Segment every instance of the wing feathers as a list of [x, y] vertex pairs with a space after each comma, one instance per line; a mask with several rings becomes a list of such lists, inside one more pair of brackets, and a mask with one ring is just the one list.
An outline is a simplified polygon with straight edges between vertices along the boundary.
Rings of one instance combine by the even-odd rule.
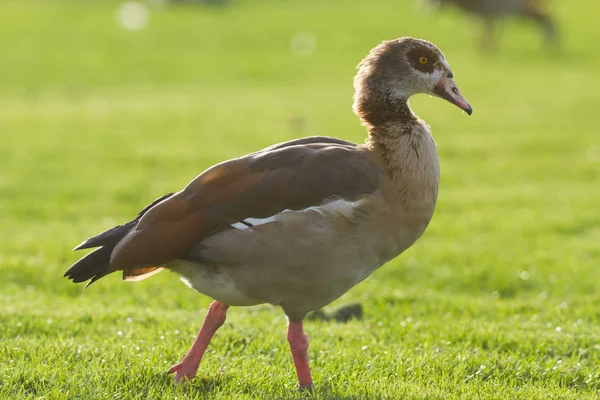
[[249, 218], [264, 218], [272, 216], [286, 209], [297, 210], [319, 205], [328, 198], [342, 198], [351, 200], [362, 194], [371, 194], [378, 188], [380, 172], [364, 148], [337, 139], [316, 137], [303, 139], [274, 146], [252, 154], [216, 165], [197, 177], [181, 192], [159, 199], [134, 220], [135, 226], [127, 224], [103, 233], [85, 242], [82, 246], [89, 246], [106, 241], [112, 244], [119, 236], [124, 235], [115, 245], [110, 258], [109, 270], [124, 270], [124, 280], [141, 279], [154, 273], [161, 266], [175, 259], [184, 257], [208, 235]]
[[211, 169], [190, 183], [185, 189], [153, 207], [141, 218], [136, 227], [119, 242], [112, 253], [110, 264], [112, 269], [119, 269], [158, 266], [183, 256], [198, 243], [212, 229], [221, 222], [217, 220], [207, 218], [207, 212], [220, 204], [226, 204], [248, 191], [260, 181], [263, 173], [248, 173], [247, 169], [241, 167], [239, 160], [233, 160], [229, 169], [227, 164], [221, 164]]
[[136, 225], [136, 221], [131, 221], [125, 224], [115, 227], [91, 237], [77, 246], [72, 250], [74, 251], [102, 246], [104, 245], [113, 247]]
[[202, 239], [208, 228], [202, 211], [185, 215], [181, 218], [170, 221], [159, 221], [142, 229], [132, 231], [116, 246], [112, 253], [110, 263], [111, 269], [125, 269], [130, 268], [160, 266], [183, 255]]
[[137, 223], [146, 212], [157, 204], [173, 195], [173, 193], [168, 193], [155, 200], [150, 204], [140, 211], [135, 219], [127, 223], [107, 230], [91, 237], [73, 249], [73, 251], [90, 248], [104, 246], [114, 247]]

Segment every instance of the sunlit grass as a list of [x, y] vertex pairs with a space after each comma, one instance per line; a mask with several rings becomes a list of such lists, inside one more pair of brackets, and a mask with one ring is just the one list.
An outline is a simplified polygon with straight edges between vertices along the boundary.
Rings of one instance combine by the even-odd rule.
[[[411, 1], [239, 1], [226, 8], [179, 7], [150, 9], [148, 24], [141, 30], [120, 29], [115, 16], [118, 2], [47, 2], [26, 0], [0, 3], [0, 242], [0, 398], [221, 398], [292, 398], [297, 396], [295, 375], [285, 338], [285, 320], [281, 311], [269, 306], [233, 310], [204, 358], [198, 378], [188, 386], [177, 386], [165, 372], [184, 355], [191, 344], [210, 300], [184, 287], [174, 274], [165, 273], [136, 284], [122, 284], [117, 276], [107, 277], [85, 291], [61, 277], [77, 256], [69, 250], [90, 235], [129, 219], [152, 199], [179, 188], [211, 164], [296, 137], [324, 134], [362, 142], [365, 134], [351, 110], [352, 80], [357, 62], [379, 41], [403, 35], [425, 37], [441, 46], [452, 65], [459, 85], [475, 109], [470, 119], [443, 101], [422, 96], [412, 100], [411, 105], [432, 127], [441, 155], [442, 175], [439, 206], [431, 226], [419, 243], [334, 304], [358, 301], [365, 307], [363, 321], [305, 323], [312, 343], [309, 352], [319, 398], [512, 399], [595, 399], [600, 388], [600, 246], [600, 140], [598, 125], [600, 54], [593, 49], [600, 38], [595, 19], [600, 7], [589, 1], [556, 2], [565, 45], [560, 56], [545, 53], [537, 30], [511, 22], [495, 56], [478, 53], [467, 19], [454, 13], [435, 16], [418, 13]], [[304, 55], [289, 48], [299, 31], [315, 36], [314, 53]]]

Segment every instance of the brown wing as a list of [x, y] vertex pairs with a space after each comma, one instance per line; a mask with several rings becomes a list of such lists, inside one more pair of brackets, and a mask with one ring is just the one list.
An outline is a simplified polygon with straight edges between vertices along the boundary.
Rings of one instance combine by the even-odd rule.
[[271, 147], [262, 151], [216, 165], [198, 176], [183, 190], [157, 204], [144, 214], [137, 224], [116, 246], [111, 256], [110, 270], [135, 270], [146, 274], [150, 269], [184, 256], [214, 229], [225, 224], [232, 224], [250, 217], [263, 218], [273, 215], [285, 209], [301, 209], [320, 204], [325, 200], [332, 197], [352, 199], [362, 194], [375, 192], [378, 188], [380, 171], [364, 149], [351, 143], [335, 139], [318, 137], [298, 140]]

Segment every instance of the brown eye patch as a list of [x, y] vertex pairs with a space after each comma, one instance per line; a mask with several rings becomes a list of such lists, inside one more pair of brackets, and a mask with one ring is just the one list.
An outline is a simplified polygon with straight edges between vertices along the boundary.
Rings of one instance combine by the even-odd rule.
[[432, 73], [434, 70], [434, 66], [439, 59], [439, 55], [428, 47], [424, 46], [420, 46], [410, 50], [407, 54], [408, 60], [411, 66], [416, 69], [422, 72], [428, 73]]

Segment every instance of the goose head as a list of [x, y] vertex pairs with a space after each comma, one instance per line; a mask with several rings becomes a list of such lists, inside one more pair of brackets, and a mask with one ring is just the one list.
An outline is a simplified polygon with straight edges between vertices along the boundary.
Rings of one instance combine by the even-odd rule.
[[374, 48], [358, 65], [358, 71], [354, 80], [355, 94], [354, 111], [367, 123], [372, 125], [380, 119], [391, 119], [395, 110], [402, 112], [403, 108], [399, 106], [407, 103], [408, 98], [416, 94], [422, 93], [441, 98], [455, 105], [471, 116], [472, 108], [463, 96], [455, 82], [452, 70], [442, 51], [432, 43], [421, 39], [406, 37], [383, 42]]

